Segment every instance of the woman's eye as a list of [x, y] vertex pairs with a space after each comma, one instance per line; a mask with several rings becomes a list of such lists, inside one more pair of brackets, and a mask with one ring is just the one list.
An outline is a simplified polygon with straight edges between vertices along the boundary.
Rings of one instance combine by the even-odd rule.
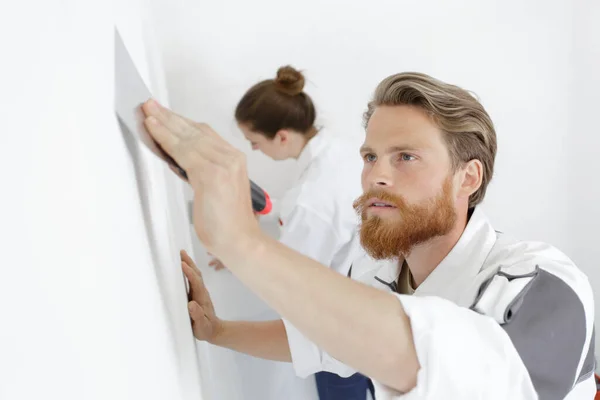
[[403, 161], [411, 161], [415, 159], [415, 157], [409, 154], [403, 153], [405, 154], [401, 154], [400, 159]]

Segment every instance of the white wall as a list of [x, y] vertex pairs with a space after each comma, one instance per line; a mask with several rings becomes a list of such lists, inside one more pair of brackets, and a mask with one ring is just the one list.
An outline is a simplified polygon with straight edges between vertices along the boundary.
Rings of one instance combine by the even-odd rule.
[[[408, 70], [423, 71], [477, 92], [498, 127], [500, 150], [495, 178], [485, 207], [498, 228], [521, 237], [549, 241], [566, 251], [588, 274], [595, 288], [600, 286], [596, 227], [600, 221], [598, 109], [600, 50], [600, 7], [595, 0], [406, 2], [388, 0], [356, 2], [306, 0], [299, 5], [272, 0], [206, 2], [202, 1], [102, 2], [22, 0], [0, 13], [0, 79], [2, 116], [0, 174], [3, 189], [0, 198], [0, 399], [180, 399], [201, 397], [219, 399], [311, 399], [315, 394], [311, 382], [296, 379], [289, 365], [265, 362], [201, 344], [197, 346], [202, 365], [196, 363], [177, 261], [177, 249], [191, 247], [182, 208], [182, 186], [167, 169], [121, 136], [112, 111], [112, 22], [119, 24], [145, 79], [164, 102], [167, 88], [172, 107], [193, 118], [207, 121], [239, 147], [249, 150], [233, 123], [233, 107], [243, 92], [259, 79], [271, 77], [279, 65], [290, 63], [305, 70], [309, 81], [307, 89], [317, 103], [321, 123], [337, 135], [362, 136], [361, 115], [376, 83], [390, 73]], [[206, 278], [222, 318], [267, 319], [277, 316], [228, 273], [207, 272]], [[249, 155], [251, 177], [276, 197], [283, 194], [294, 164], [272, 162], [255, 152]], [[144, 22], [150, 14], [162, 49], [142, 46], [152, 40]], [[196, 258], [203, 265], [208, 260], [196, 241]], [[213, 379], [213, 385], [199, 385], [199, 374]], [[275, 235], [276, 225], [267, 220], [264, 227]], [[161, 58], [168, 78], [162, 81]], [[141, 171], [149, 180], [137, 180]]]
[[[592, 40], [593, 21], [600, 20], [588, 13], [594, 0], [581, 0], [576, 7], [571, 1], [478, 1], [474, 0], [413, 2], [386, 0], [357, 2], [305, 0], [301, 3], [285, 3], [275, 0], [225, 0], [217, 2], [183, 0], [164, 10], [156, 26], [162, 39], [168, 87], [173, 107], [192, 118], [210, 123], [222, 134], [248, 152], [252, 178], [277, 195], [284, 191], [292, 165], [281, 166], [249, 151], [233, 123], [233, 110], [238, 99], [249, 86], [260, 79], [272, 77], [278, 66], [289, 63], [305, 70], [309, 82], [306, 89], [316, 102], [322, 123], [337, 134], [344, 136], [362, 136], [361, 117], [371, 93], [379, 81], [389, 74], [409, 70], [423, 71], [476, 92], [495, 121], [499, 142], [496, 173], [484, 207], [497, 228], [525, 239], [543, 240], [556, 245], [577, 260], [587, 272], [593, 275], [595, 262], [599, 257], [593, 228], [583, 228], [584, 223], [598, 224], [597, 161], [592, 161], [599, 145], [595, 120], [597, 86], [573, 88], [574, 83], [589, 78], [598, 68], [598, 53], [588, 54], [590, 45], [598, 46], [598, 33]], [[218, 311], [230, 318], [262, 318], [269, 312], [227, 273], [219, 274], [209, 273], [211, 291], [218, 300]], [[250, 372], [249, 360], [233, 365], [242, 356], [232, 355], [219, 374], [225, 382], [241, 382], [241, 376]], [[208, 261], [199, 247], [197, 257], [202, 264]], [[594, 279], [595, 286], [600, 288], [600, 279]]]
[[[594, 18], [587, 14], [585, 27], [579, 23], [593, 1], [581, 0], [576, 8], [570, 1], [457, 1], [404, 2], [394, 1], [353, 2], [308, 0], [295, 5], [272, 0], [203, 2], [181, 1], [163, 11], [156, 25], [162, 39], [164, 63], [172, 106], [189, 117], [210, 123], [223, 135], [248, 153], [251, 176], [277, 197], [285, 190], [293, 165], [276, 163], [249, 151], [233, 121], [233, 110], [238, 99], [249, 86], [260, 79], [272, 77], [279, 66], [288, 63], [305, 70], [308, 80], [307, 91], [316, 101], [321, 123], [340, 136], [362, 136], [361, 117], [371, 93], [380, 80], [391, 73], [410, 70], [422, 71], [476, 92], [492, 116], [497, 128], [499, 143], [496, 173], [484, 207], [497, 228], [525, 239], [543, 240], [554, 244], [572, 256], [591, 276], [598, 246], [592, 246], [593, 230], [582, 226], [588, 222], [600, 222], [594, 202], [584, 200], [594, 185], [591, 156], [579, 157], [580, 146], [592, 139], [582, 134], [594, 128], [592, 106], [594, 89], [573, 89], [574, 76], [583, 69], [590, 75], [599, 60], [587, 54]], [[273, 315], [256, 297], [249, 293], [227, 272], [218, 274], [207, 271], [211, 291], [216, 299], [218, 311], [227, 318], [263, 319]], [[219, 353], [222, 382], [214, 384], [225, 390], [226, 382], [242, 383], [241, 391], [250, 390], [260, 393], [259, 386], [273, 383], [273, 372], [264, 370], [262, 380], [256, 376], [256, 368], [266, 368], [264, 364], [224, 350], [213, 349]], [[578, 95], [587, 96], [588, 109], [578, 109]], [[207, 259], [198, 242], [197, 260], [205, 265]], [[246, 382], [243, 377], [251, 371], [254, 382]], [[600, 279], [592, 277], [596, 287], [600, 287]], [[581, 183], [589, 185], [584, 193]], [[289, 385], [299, 385], [290, 378]]]
[[[383, 1], [355, 3], [306, 1], [299, 7], [284, 6], [273, 0], [245, 2], [231, 0], [219, 2], [180, 2], [163, 21], [173, 25], [163, 28], [165, 66], [173, 106], [190, 117], [208, 121], [226, 136], [245, 147], [233, 121], [232, 113], [236, 102], [247, 87], [259, 79], [271, 77], [280, 64], [290, 63], [304, 69], [309, 80], [308, 91], [315, 99], [324, 125], [342, 135], [362, 135], [361, 116], [372, 90], [381, 79], [391, 73], [409, 70], [422, 71], [475, 91], [492, 115], [497, 127], [500, 144], [496, 173], [487, 204], [489, 213], [499, 228], [523, 237], [547, 240], [568, 251], [572, 237], [566, 232], [567, 216], [555, 211], [565, 209], [567, 202], [567, 169], [556, 161], [569, 136], [568, 99], [572, 73], [572, 6], [566, 1], [538, 2], [534, 1], [484, 2], [471, 1], [443, 2], [413, 2]], [[281, 193], [282, 180], [268, 176], [281, 169], [260, 155], [251, 154], [250, 165], [255, 177], [273, 191]]]
[[[564, 212], [570, 217], [567, 232], [571, 235], [572, 257], [588, 275], [596, 292], [596, 321], [600, 321], [600, 250], [598, 228], [600, 221], [600, 129], [598, 114], [600, 107], [600, 2], [592, 0], [580, 0], [575, 3], [573, 49], [571, 56], [573, 67], [573, 78], [571, 87], [570, 108], [572, 118], [568, 144], [563, 164], [568, 164], [569, 184], [565, 189], [569, 194], [568, 209]], [[600, 353], [600, 335], [596, 334], [596, 353]]]
[[0, 399], [58, 399], [62, 400], [123, 399], [202, 399], [195, 344], [190, 327], [178, 250], [192, 247], [184, 210], [182, 185], [162, 163], [122, 135], [114, 115], [113, 88], [114, 22], [118, 25], [141, 73], [160, 100], [166, 101], [164, 78], [144, 25], [147, 10], [136, 1], [119, 1], [115, 15], [111, 1], [47, 1], [16, 1], [0, 13], [0, 36], [3, 58], [0, 75], [2, 121], [0, 171], [2, 186], [0, 205]]
[[[3, 190], [0, 199], [0, 399], [182, 399], [191, 398], [238, 399], [314, 399], [312, 382], [295, 379], [290, 366], [262, 361], [199, 344], [200, 366], [192, 355], [195, 350], [187, 318], [176, 250], [191, 247], [182, 207], [182, 186], [159, 162], [123, 138], [114, 119], [112, 104], [112, 23], [118, 22], [143, 75], [160, 99], [166, 101], [166, 88], [173, 108], [193, 118], [209, 122], [234, 143], [248, 150], [233, 122], [233, 107], [244, 90], [259, 79], [271, 77], [278, 66], [289, 63], [304, 69], [310, 82], [307, 89], [317, 102], [321, 123], [338, 135], [362, 136], [361, 114], [376, 83], [390, 73], [412, 69], [425, 72], [476, 91], [496, 121], [500, 143], [496, 176], [485, 205], [497, 228], [522, 237], [548, 241], [567, 251], [589, 275], [594, 287], [600, 287], [596, 226], [600, 221], [599, 159], [596, 155], [600, 142], [597, 121], [600, 55], [600, 8], [596, 0], [558, 1], [351, 2], [306, 0], [300, 5], [269, 0], [205, 2], [187, 0], [142, 2], [21, 1], [0, 12], [0, 78], [2, 115], [0, 173]], [[219, 314], [225, 318], [265, 319], [277, 316], [228, 273], [206, 272]], [[251, 177], [277, 197], [284, 191], [294, 164], [272, 162], [255, 152], [249, 155]], [[163, 51], [142, 45], [153, 40], [143, 23], [150, 14]], [[208, 260], [196, 240], [196, 257], [202, 265]], [[213, 385], [200, 385], [198, 375], [213, 378]], [[275, 234], [277, 227], [267, 220], [265, 227]], [[162, 81], [161, 58], [167, 75]]]

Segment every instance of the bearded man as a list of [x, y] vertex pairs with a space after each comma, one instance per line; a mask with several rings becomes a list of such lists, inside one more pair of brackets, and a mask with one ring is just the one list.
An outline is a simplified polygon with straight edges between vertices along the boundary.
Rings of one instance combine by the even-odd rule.
[[495, 231], [480, 207], [493, 174], [497, 143], [493, 123], [481, 103], [465, 90], [419, 73], [400, 73], [381, 81], [365, 114], [366, 138], [360, 152], [364, 161], [362, 180], [364, 194], [354, 204], [362, 220], [359, 237], [366, 254], [353, 262], [349, 279], [278, 243], [261, 232], [251, 212], [245, 158], [208, 126], [191, 123], [151, 101], [145, 105], [148, 130], [164, 149], [187, 171], [195, 194], [195, 229], [202, 243], [242, 281], [280, 314], [284, 320], [267, 322], [221, 321], [215, 314], [210, 297], [192, 260], [182, 252], [183, 269], [191, 284], [189, 310], [196, 338], [262, 358], [292, 362], [299, 377], [325, 370], [345, 377], [359, 372], [374, 380], [377, 399], [586, 399], [594, 397], [594, 307], [592, 291], [586, 276], [561, 252], [548, 244], [520, 241]]

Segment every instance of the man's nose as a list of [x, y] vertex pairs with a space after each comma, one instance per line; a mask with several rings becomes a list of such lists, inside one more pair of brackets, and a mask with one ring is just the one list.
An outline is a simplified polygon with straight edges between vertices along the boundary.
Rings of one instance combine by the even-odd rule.
[[377, 160], [373, 165], [367, 176], [367, 182], [368, 186], [372, 188], [383, 187], [387, 187], [392, 186], [392, 173], [391, 168], [388, 163], [387, 163], [382, 160]]

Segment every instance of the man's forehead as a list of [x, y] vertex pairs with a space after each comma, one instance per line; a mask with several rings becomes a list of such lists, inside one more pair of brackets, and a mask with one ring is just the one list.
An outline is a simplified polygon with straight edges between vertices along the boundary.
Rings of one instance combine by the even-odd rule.
[[410, 147], [414, 148], [419, 147], [429, 147], [440, 143], [441, 135], [441, 131], [424, 111], [414, 106], [381, 106], [376, 108], [369, 121], [366, 131], [365, 141], [364, 145], [367, 147]]

